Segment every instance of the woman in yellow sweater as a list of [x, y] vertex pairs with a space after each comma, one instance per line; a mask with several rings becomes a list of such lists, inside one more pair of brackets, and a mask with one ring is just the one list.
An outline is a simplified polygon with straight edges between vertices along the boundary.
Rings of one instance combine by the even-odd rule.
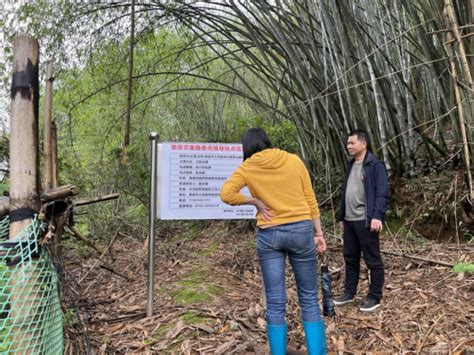
[[[257, 210], [257, 251], [265, 287], [267, 306], [266, 314], [267, 330], [271, 353], [275, 355], [286, 354], [286, 336], [287, 330], [285, 318], [286, 304], [285, 273], [286, 255], [289, 258], [295, 277], [303, 321], [308, 351], [310, 355], [326, 353], [324, 323], [321, 318], [317, 294], [317, 259], [316, 252], [325, 252], [326, 246], [321, 226], [319, 210], [308, 172], [304, 164], [298, 156], [272, 147], [271, 143], [265, 131], [259, 128], [254, 128], [247, 131], [242, 140], [244, 156], [244, 161], [226, 181], [221, 190], [221, 200], [230, 205], [254, 205]], [[246, 185], [252, 196], [244, 196], [240, 192]]]

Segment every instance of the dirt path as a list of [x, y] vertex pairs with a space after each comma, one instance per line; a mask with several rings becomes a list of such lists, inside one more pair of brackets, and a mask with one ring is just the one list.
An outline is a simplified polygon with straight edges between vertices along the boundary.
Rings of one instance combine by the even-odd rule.
[[[66, 280], [75, 291], [67, 291], [69, 306], [65, 307], [67, 347], [65, 353], [76, 353], [77, 349], [85, 350], [84, 341], [89, 339], [91, 347], [98, 353], [142, 353], [263, 354], [267, 351], [260, 279], [255, 252], [255, 235], [244, 222], [229, 228], [226, 223], [215, 223], [197, 224], [192, 228], [161, 226], [156, 256], [155, 315], [151, 318], [145, 318], [146, 288], [146, 250], [143, 243], [131, 237], [119, 236], [112, 247], [113, 252], [107, 254], [98, 262], [98, 255], [83, 257], [72, 251], [68, 257]], [[327, 319], [328, 351], [333, 352], [457, 352], [474, 350], [473, 302], [474, 276], [453, 273], [446, 267], [422, 263], [402, 257], [385, 256], [386, 284], [382, 310], [369, 315], [362, 314], [357, 307], [363, 300], [363, 290], [367, 289], [366, 273], [362, 273], [359, 296], [356, 304], [338, 310], [336, 319]], [[473, 260], [474, 246], [466, 244], [459, 249], [454, 245], [412, 241], [401, 242], [396, 238], [385, 237], [383, 241], [384, 249], [406, 251], [434, 259], [452, 262], [460, 259]], [[288, 309], [289, 345], [296, 349], [304, 349], [304, 335], [300, 321], [293, 278], [288, 271]], [[333, 288], [335, 295], [341, 291], [343, 273], [337, 271], [343, 264], [339, 240], [329, 239], [329, 266], [336, 271], [333, 275]]]

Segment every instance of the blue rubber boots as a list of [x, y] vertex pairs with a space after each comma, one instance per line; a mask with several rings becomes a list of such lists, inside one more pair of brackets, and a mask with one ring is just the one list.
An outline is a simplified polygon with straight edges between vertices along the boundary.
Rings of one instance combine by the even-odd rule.
[[286, 324], [282, 325], [267, 325], [268, 341], [269, 341], [270, 349], [272, 355], [286, 355], [287, 335], [287, 328]]
[[[325, 328], [324, 321], [320, 321], [318, 322], [303, 322], [306, 340], [308, 355], [326, 355], [326, 349]], [[272, 355], [285, 355], [287, 346], [287, 325], [267, 325], [268, 338], [270, 349]]]
[[318, 322], [303, 322], [306, 340], [307, 347], [307, 351], [309, 355], [321, 355], [326, 354], [326, 347], [325, 328], [324, 321], [320, 321]]

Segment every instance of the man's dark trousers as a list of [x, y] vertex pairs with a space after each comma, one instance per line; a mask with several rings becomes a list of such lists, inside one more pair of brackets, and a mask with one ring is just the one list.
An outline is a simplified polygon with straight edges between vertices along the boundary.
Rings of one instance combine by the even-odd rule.
[[379, 301], [381, 300], [384, 280], [384, 270], [380, 250], [379, 234], [371, 231], [366, 225], [366, 220], [361, 221], [344, 221], [344, 227], [343, 240], [344, 244], [343, 249], [346, 270], [345, 277], [345, 288], [344, 293], [351, 296], [355, 296], [359, 279], [360, 267], [360, 254], [362, 253], [367, 266], [370, 271], [370, 283], [369, 292], [367, 297]]

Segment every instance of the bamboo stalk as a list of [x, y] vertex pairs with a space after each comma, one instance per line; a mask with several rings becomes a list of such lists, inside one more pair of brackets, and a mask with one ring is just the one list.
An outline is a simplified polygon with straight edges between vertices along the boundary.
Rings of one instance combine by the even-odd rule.
[[367, 64], [372, 83], [372, 88], [373, 90], [376, 109], [377, 121], [379, 130], [383, 156], [388, 171], [390, 171], [390, 166], [387, 146], [386, 143], [386, 136], [385, 131], [384, 116], [380, 100], [380, 94], [378, 86], [375, 77], [372, 64], [368, 58]]
[[45, 90], [45, 98], [44, 121], [44, 155], [43, 161], [44, 165], [43, 178], [43, 190], [46, 191], [52, 188], [52, 137], [52, 93], [53, 71], [53, 62], [49, 61], [47, 66]]
[[125, 118], [124, 136], [123, 155], [123, 162], [126, 163], [128, 162], [128, 152], [130, 141], [131, 110], [133, 75], [133, 56], [134, 52], [135, 20], [135, 0], [131, 0], [131, 6], [130, 19], [131, 23], [130, 34], [129, 59], [128, 64], [128, 77], [127, 98], [127, 102]]
[[[439, 30], [426, 32], [426, 34], [433, 34], [444, 33], [452, 30], [450, 29], [441, 29]], [[474, 24], [466, 24], [468, 25], [458, 26], [458, 29], [466, 29], [473, 28], [474, 26]], [[470, 1], [472, 0], [467, 0]]]
[[51, 176], [52, 182], [52, 187], [53, 189], [58, 187], [58, 157], [57, 136], [57, 127], [54, 121], [52, 122], [51, 141], [52, 155], [51, 168], [52, 178]]
[[[470, 161], [469, 145], [467, 137], [466, 128], [464, 117], [464, 113], [461, 96], [457, 81], [457, 71], [454, 52], [451, 45], [447, 45], [446, 50], [449, 55], [451, 76], [455, 97], [458, 112], [459, 122], [462, 138], [465, 167], [470, 200], [474, 202], [474, 189]], [[446, 24], [449, 25], [450, 21], [448, 13], [448, 8], [446, 5], [445, 10], [446, 10], [443, 14], [446, 20]], [[447, 31], [446, 36], [449, 42], [452, 38], [452, 33]]]
[[[471, 98], [474, 98], [474, 87], [471, 73], [468, 62], [465, 48], [460, 34], [459, 29], [458, 23], [453, 8], [452, 0], [444, 0], [444, 13], [445, 17], [451, 28], [452, 35], [453, 35], [457, 42], [459, 51], [459, 58], [463, 68], [464, 74], [467, 80], [470, 90], [469, 94]], [[447, 32], [449, 37], [450, 32]]]

